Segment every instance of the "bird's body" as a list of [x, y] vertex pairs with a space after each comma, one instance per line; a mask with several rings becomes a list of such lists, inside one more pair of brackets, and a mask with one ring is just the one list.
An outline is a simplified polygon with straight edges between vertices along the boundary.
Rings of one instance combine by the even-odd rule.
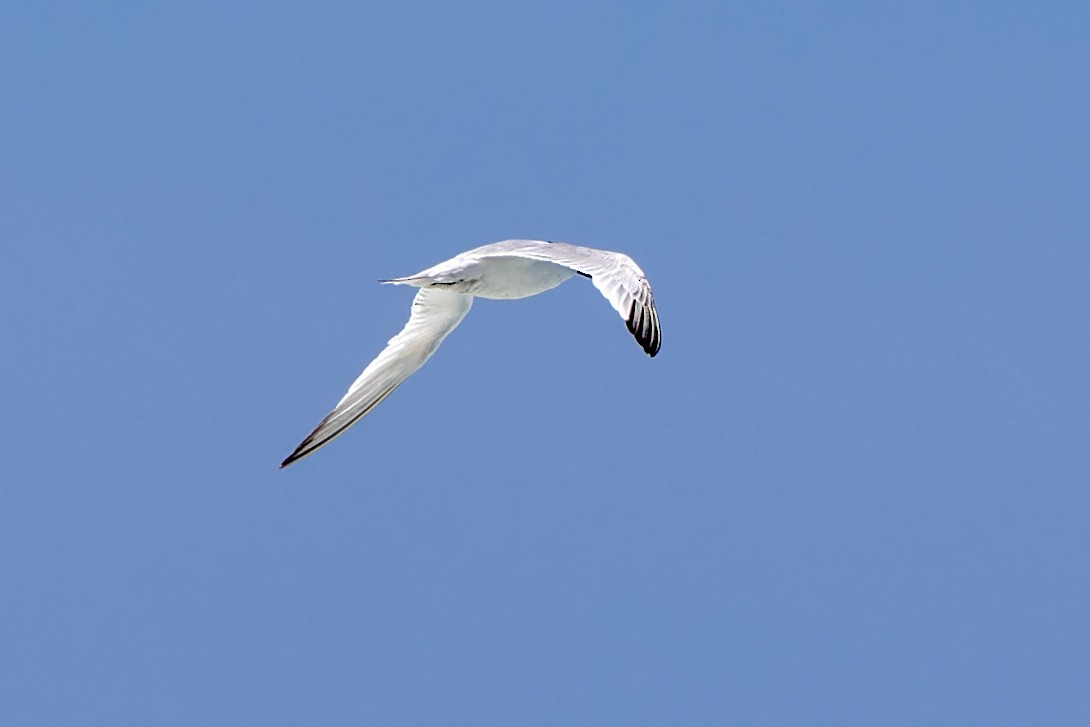
[[407, 284], [423, 287], [444, 287], [448, 290], [476, 297], [495, 299], [517, 299], [532, 296], [553, 288], [577, 273], [574, 269], [553, 262], [510, 256], [473, 256], [477, 252], [495, 246], [486, 246], [458, 256], [411, 277], [384, 282]]
[[334, 409], [280, 466], [284, 467], [322, 447], [370, 411], [424, 363], [468, 312], [474, 298], [509, 299], [525, 298], [549, 290], [577, 274], [588, 277], [626, 321], [631, 332], [650, 357], [656, 355], [661, 345], [661, 334], [651, 289], [639, 267], [624, 254], [562, 243], [522, 240], [509, 240], [475, 248], [412, 276], [379, 282], [414, 286], [420, 288], [413, 302], [410, 318], [404, 329], [388, 342], [386, 349], [368, 365]]

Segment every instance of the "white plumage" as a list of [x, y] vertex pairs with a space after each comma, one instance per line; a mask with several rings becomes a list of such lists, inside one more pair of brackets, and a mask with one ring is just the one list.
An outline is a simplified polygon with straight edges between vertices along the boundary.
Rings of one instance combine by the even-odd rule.
[[549, 290], [576, 274], [589, 278], [623, 319], [645, 352], [654, 357], [661, 347], [661, 331], [651, 289], [641, 269], [624, 254], [568, 244], [525, 240], [509, 240], [475, 248], [412, 276], [379, 282], [420, 287], [413, 301], [410, 318], [404, 328], [388, 342], [387, 346], [363, 371], [336, 406], [282, 464], [281, 468], [318, 450], [372, 410], [415, 371], [420, 368], [469, 311], [474, 297], [512, 299], [527, 297]]

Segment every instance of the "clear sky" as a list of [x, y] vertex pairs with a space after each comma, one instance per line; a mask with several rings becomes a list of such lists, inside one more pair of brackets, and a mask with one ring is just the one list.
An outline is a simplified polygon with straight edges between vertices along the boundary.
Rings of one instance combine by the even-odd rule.
[[[235, 3], [5, 2], [0, 5], [0, 720], [4, 725], [519, 725], [523, 724], [958, 725], [1090, 725], [1090, 12], [1085, 3], [597, 3]], [[606, 302], [581, 277], [528, 301], [480, 301], [426, 367], [341, 439], [283, 472], [277, 468], [406, 319], [413, 290], [377, 285], [376, 279], [410, 274], [474, 246], [511, 237], [559, 240], [628, 252], [653, 283], [663, 328], [662, 354], [648, 359]]]

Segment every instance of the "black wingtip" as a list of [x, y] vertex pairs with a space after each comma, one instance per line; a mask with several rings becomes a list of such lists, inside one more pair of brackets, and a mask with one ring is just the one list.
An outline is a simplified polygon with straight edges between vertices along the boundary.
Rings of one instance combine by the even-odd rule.
[[657, 316], [652, 309], [650, 310], [639, 307], [634, 300], [630, 307], [626, 322], [627, 328], [636, 339], [640, 346], [649, 356], [654, 357], [659, 352], [661, 345], [661, 335], [658, 328]]
[[290, 465], [296, 461], [306, 456], [309, 452], [302, 451], [310, 441], [310, 437], [301, 444], [280, 464], [279, 468], [282, 469]]

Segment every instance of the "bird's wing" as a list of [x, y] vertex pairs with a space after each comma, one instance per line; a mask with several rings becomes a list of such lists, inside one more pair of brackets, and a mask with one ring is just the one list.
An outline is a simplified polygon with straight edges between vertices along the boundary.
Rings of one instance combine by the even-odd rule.
[[445, 337], [460, 323], [472, 305], [472, 296], [434, 288], [423, 288], [415, 295], [409, 320], [401, 331], [389, 341], [387, 346], [364, 370], [337, 405], [283, 463], [282, 468], [310, 454], [329, 442], [369, 412], [420, 367], [437, 349]]
[[643, 272], [633, 260], [624, 254], [563, 243], [551, 243], [538, 241], [512, 240], [487, 246], [480, 250], [480, 257], [520, 257], [551, 262], [567, 267], [591, 279], [593, 283], [625, 321], [629, 330], [646, 353], [653, 357], [659, 352], [661, 345], [661, 330], [651, 288]]

